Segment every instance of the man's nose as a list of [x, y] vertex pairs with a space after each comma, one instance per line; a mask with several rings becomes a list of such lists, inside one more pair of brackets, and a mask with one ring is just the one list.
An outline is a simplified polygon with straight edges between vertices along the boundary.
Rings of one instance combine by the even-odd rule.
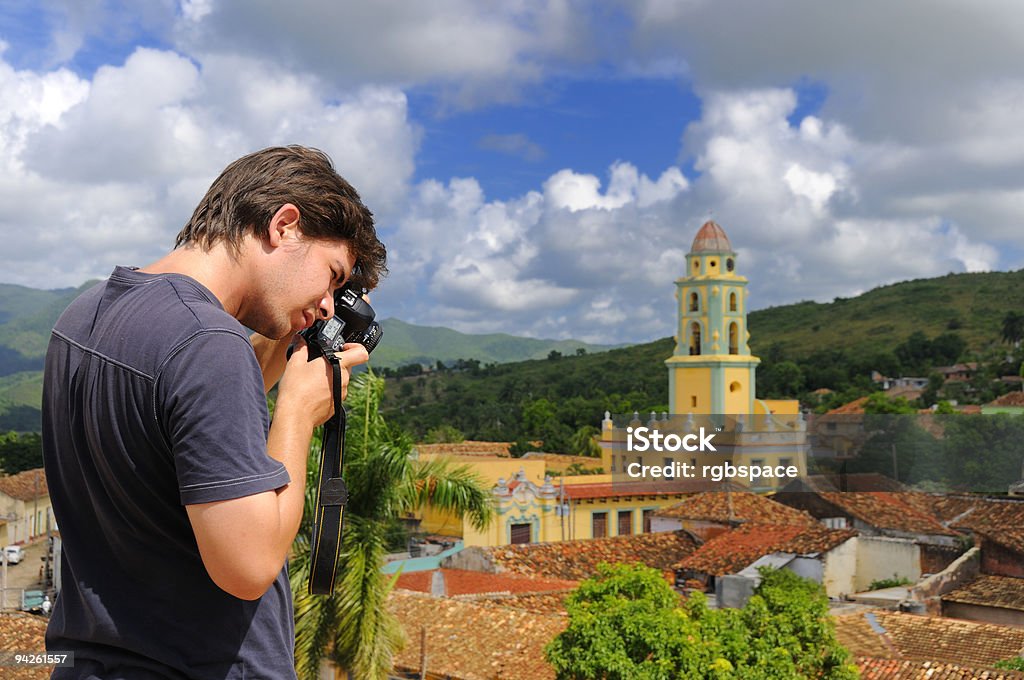
[[333, 296], [329, 291], [321, 300], [319, 306], [318, 311], [322, 319], [329, 319], [333, 317], [335, 309]]

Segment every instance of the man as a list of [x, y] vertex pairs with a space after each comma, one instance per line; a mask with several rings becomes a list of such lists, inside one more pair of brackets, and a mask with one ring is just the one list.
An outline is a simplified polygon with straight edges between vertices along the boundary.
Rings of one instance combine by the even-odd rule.
[[[75, 667], [56, 669], [53, 678], [293, 678], [293, 617], [285, 560], [301, 520], [307, 454], [313, 429], [332, 415], [330, 368], [325, 361], [307, 362], [307, 349], [300, 345], [286, 363], [285, 352], [295, 333], [334, 313], [332, 291], [349, 282], [371, 289], [385, 272], [385, 249], [376, 236], [372, 215], [323, 153], [302, 147], [270, 148], [234, 161], [215, 181], [180, 234], [174, 251], [143, 269], [117, 267], [107, 280], [78, 297], [55, 324], [46, 359], [43, 406], [44, 454], [48, 486], [63, 542], [62, 589], [54, 605], [46, 637], [49, 651], [74, 651]], [[340, 354], [346, 386], [351, 367], [368, 359], [363, 346], [348, 344]], [[269, 425], [264, 393], [280, 379], [273, 423]], [[246, 327], [257, 332], [250, 345]]]

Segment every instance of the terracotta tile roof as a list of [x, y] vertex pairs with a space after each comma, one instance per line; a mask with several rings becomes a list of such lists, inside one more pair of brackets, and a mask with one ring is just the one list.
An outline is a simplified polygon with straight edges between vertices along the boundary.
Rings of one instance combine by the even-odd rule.
[[1024, 500], [998, 499], [964, 496], [935, 496], [921, 500], [924, 502], [930, 502], [936, 514], [953, 529], [982, 530], [1016, 529], [1024, 527]]
[[456, 569], [442, 569], [421, 572], [401, 573], [396, 584], [397, 588], [429, 594], [437, 571], [443, 575], [446, 596], [473, 595], [492, 593], [532, 593], [570, 590], [578, 585], [577, 581], [550, 579], [503, 574], [496, 574]]
[[1024, 579], [1011, 577], [990, 575], [981, 575], [966, 585], [942, 596], [943, 601], [972, 604], [1024, 611]]
[[1013, 391], [1007, 393], [986, 405], [990, 406], [1024, 406], [1024, 391]]
[[992, 541], [1024, 556], [1024, 528], [1010, 529], [989, 529], [988, 527], [974, 530], [982, 537], [983, 541]]
[[[48, 620], [43, 617], [22, 612], [0, 612], [0, 651], [9, 652], [45, 652], [44, 636]], [[2, 668], [2, 677], [6, 680], [32, 680], [49, 678], [54, 667], [11, 667]]]
[[868, 397], [865, 396], [852, 401], [830, 410], [826, 412], [825, 416], [832, 415], [865, 414], [864, 406], [867, 401]]
[[928, 661], [883, 659], [866, 657], [857, 657], [855, 661], [861, 671], [861, 680], [1017, 680], [1024, 679], [1024, 672], [972, 668], [961, 666], [957, 664]]
[[950, 536], [958, 536], [958, 533], [943, 526], [933, 514], [929, 514], [905, 499], [905, 493], [878, 491], [876, 492], [821, 492], [820, 496], [855, 518], [869, 525], [880, 529], [919, 534]]
[[706, 252], [732, 252], [733, 249], [730, 242], [722, 227], [710, 219], [702, 225], [695, 237], [691, 247], [691, 253]]
[[493, 456], [508, 457], [511, 442], [468, 441], [453, 443], [416, 444], [415, 449], [422, 454], [439, 454], [467, 456]]
[[719, 576], [739, 572], [763, 556], [778, 552], [805, 554], [823, 553], [858, 535], [856, 531], [848, 529], [839, 530], [829, 529], [820, 525], [782, 525], [746, 524], [712, 538], [694, 552], [673, 565], [673, 569], [693, 571]]
[[12, 475], [0, 476], [0, 492], [18, 500], [28, 501], [48, 496], [46, 480], [43, 468], [36, 469], [28, 470]]
[[529, 612], [518, 609], [439, 598], [402, 591], [392, 591], [387, 605], [396, 615], [409, 638], [406, 647], [396, 655], [394, 664], [397, 671], [415, 672], [421, 669], [422, 650], [426, 647], [426, 663], [429, 677], [457, 680], [542, 680], [555, 678], [554, 670], [544, 661], [543, 649], [566, 625], [566, 617]]
[[495, 547], [484, 550], [499, 568], [511, 573], [555, 579], [580, 580], [594, 576], [600, 563], [639, 563], [664, 571], [670, 570], [675, 563], [696, 549], [696, 542], [687, 532], [663, 532], [617, 537]]
[[809, 514], [774, 501], [768, 497], [750, 492], [705, 492], [688, 498], [674, 505], [656, 512], [657, 517], [730, 523], [750, 522], [781, 525], [788, 524], [813, 524], [817, 521]]
[[998, 661], [1024, 653], [1024, 628], [974, 622], [949, 618], [921, 616], [882, 610], [835, 616], [836, 633], [840, 642], [856, 656], [867, 656], [952, 662], [989, 668]]
[[[605, 498], [617, 498], [633, 496], [652, 496], [659, 495], [692, 494], [723, 490], [722, 484], [702, 479], [681, 479], [679, 480], [642, 481], [617, 481], [610, 483], [566, 483], [565, 488], [565, 496], [571, 500]], [[745, 490], [745, 486], [729, 485], [735, 491]]]
[[522, 456], [522, 459], [529, 460], [544, 460], [548, 465], [549, 472], [553, 469], [561, 470], [570, 465], [577, 463], [584, 469], [594, 469], [602, 467], [602, 460], [599, 458], [555, 453], [533, 452], [529, 452]]
[[560, 591], [533, 593], [506, 593], [475, 595], [464, 595], [453, 598], [463, 601], [472, 601], [482, 605], [510, 607], [536, 613], [566, 615], [566, 598], [573, 590]]
[[817, 492], [854, 492], [885, 491], [894, 492], [905, 491], [906, 487], [897, 481], [878, 473], [854, 473], [850, 474], [835, 474], [809, 475], [801, 478], [787, 485], [787, 490], [791, 487], [797, 487]]

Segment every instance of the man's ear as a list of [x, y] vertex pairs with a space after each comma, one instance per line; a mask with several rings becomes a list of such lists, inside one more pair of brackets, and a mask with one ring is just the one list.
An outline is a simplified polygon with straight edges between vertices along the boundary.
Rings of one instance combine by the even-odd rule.
[[273, 247], [277, 247], [291, 240], [297, 240], [302, 236], [299, 227], [300, 210], [292, 203], [286, 203], [277, 210], [269, 222], [267, 229], [267, 241]]

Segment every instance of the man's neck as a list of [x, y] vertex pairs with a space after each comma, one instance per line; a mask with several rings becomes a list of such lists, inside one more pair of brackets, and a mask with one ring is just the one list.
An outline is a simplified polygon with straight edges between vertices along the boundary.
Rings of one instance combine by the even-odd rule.
[[227, 312], [237, 317], [244, 294], [242, 288], [247, 278], [245, 271], [245, 257], [233, 257], [223, 244], [217, 244], [207, 251], [195, 246], [185, 246], [177, 248], [158, 260], [140, 269], [143, 273], [178, 273], [193, 278], [213, 293]]

